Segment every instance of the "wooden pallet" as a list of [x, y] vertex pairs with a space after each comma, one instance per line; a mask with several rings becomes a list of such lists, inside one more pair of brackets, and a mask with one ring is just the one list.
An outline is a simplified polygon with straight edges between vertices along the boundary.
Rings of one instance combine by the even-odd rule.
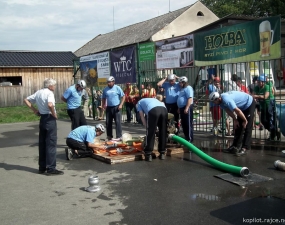
[[[144, 154], [140, 153], [142, 152], [138, 152], [136, 153], [125, 155], [121, 155], [109, 156], [108, 153], [93, 154], [92, 157], [93, 158], [106, 163], [111, 164], [115, 164], [134, 161], [139, 161], [144, 160]], [[169, 156], [173, 155], [174, 154], [183, 153], [183, 148], [180, 147], [180, 146], [172, 144], [168, 144], [170, 145], [167, 145], [167, 150], [166, 155]], [[152, 154], [153, 158], [158, 157], [159, 153], [156, 151], [155, 150]]]

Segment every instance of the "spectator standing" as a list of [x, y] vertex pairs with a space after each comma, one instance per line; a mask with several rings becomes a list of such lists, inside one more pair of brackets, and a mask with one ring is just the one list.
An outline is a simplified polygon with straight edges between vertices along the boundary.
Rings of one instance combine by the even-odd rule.
[[[163, 102], [161, 102], [155, 98], [146, 98], [140, 100], [137, 104], [137, 109], [140, 115], [141, 120], [143, 124], [146, 128], [146, 139], [144, 148], [145, 160], [151, 162], [152, 160], [152, 156], [151, 154], [153, 150], [155, 139], [155, 133], [158, 126], [159, 131], [158, 144], [159, 159], [165, 159], [166, 143], [166, 139], [167, 121], [168, 115], [167, 110]], [[146, 120], [145, 118], [146, 115]]]
[[165, 91], [165, 105], [167, 109], [168, 113], [172, 113], [174, 116], [175, 126], [177, 129], [177, 134], [179, 130], [179, 123], [178, 125], [179, 119], [178, 108], [177, 104], [177, 100], [179, 95], [180, 87], [178, 82], [176, 82], [176, 79], [180, 78], [173, 74], [168, 75], [168, 76], [157, 83], [158, 86], [163, 88]]
[[[225, 86], [224, 90], [225, 92], [232, 91], [240, 91], [240, 89], [236, 82], [238, 77], [237, 76], [236, 74], [232, 74], [231, 79], [226, 82], [225, 81]], [[233, 134], [234, 136], [235, 130], [234, 128], [231, 134], [230, 123], [231, 118], [227, 113], [226, 124], [227, 134], [229, 135]]]
[[181, 121], [182, 126], [184, 135], [186, 140], [190, 142], [193, 142], [193, 104], [194, 92], [192, 87], [188, 84], [188, 78], [184, 76], [179, 78], [179, 84], [181, 88], [179, 94], [177, 101], [178, 109], [179, 107], [178, 112], [180, 113]]
[[142, 83], [141, 88], [142, 91], [141, 98], [148, 98], [149, 96], [149, 90], [146, 88], [145, 87]]
[[97, 108], [98, 120], [103, 120], [104, 118], [104, 111], [102, 105], [103, 107], [102, 100], [102, 93], [99, 89], [97, 92], [97, 99], [96, 97], [97, 103]]
[[61, 100], [67, 103], [67, 112], [70, 118], [72, 123], [71, 125], [71, 129], [73, 130], [78, 127], [83, 125], [87, 125], [85, 117], [83, 112], [81, 108], [81, 103], [83, 92], [82, 92], [86, 87], [86, 82], [83, 80], [78, 80], [77, 84], [71, 86], [66, 90], [61, 98]]
[[206, 71], [205, 67], [200, 67], [199, 73], [199, 77], [201, 81], [201, 87], [205, 87], [207, 84], [208, 78], [207, 69]]
[[[112, 124], [114, 118], [116, 130], [116, 138], [122, 138], [121, 116], [121, 112], [125, 99], [125, 95], [123, 91], [119, 86], [115, 85], [115, 78], [111, 75], [107, 80], [107, 87], [104, 88], [102, 98], [102, 103], [105, 110], [106, 108], [106, 121], [107, 135], [107, 139], [110, 140], [113, 138], [112, 131]], [[107, 105], [106, 107], [106, 103], [107, 101]]]
[[249, 94], [247, 87], [243, 84], [241, 77], [239, 77], [238, 76], [237, 81], [236, 83], [240, 90], [241, 91], [246, 93]]
[[[55, 102], [54, 93], [56, 82], [54, 79], [48, 78], [44, 80], [44, 88], [38, 91], [24, 99], [24, 103], [35, 113], [33, 114], [40, 116], [39, 131], [39, 143], [38, 147], [39, 151], [39, 157], [38, 161], [39, 167], [39, 174], [43, 174], [46, 172], [47, 175], [61, 175], [65, 173], [56, 169], [56, 159], [57, 137], [57, 115], [55, 107]], [[38, 109], [36, 109], [32, 104], [36, 104]]]
[[268, 140], [275, 140], [276, 135], [277, 136], [277, 140], [280, 140], [281, 136], [280, 132], [278, 129], [276, 118], [276, 109], [274, 96], [272, 90], [270, 86], [266, 84], [266, 76], [263, 74], [259, 76], [258, 81], [258, 86], [255, 87], [253, 97], [259, 101], [261, 110], [261, 121], [264, 127], [269, 131], [270, 131], [270, 136]]
[[155, 87], [154, 89], [150, 83], [146, 85], [148, 86], [146, 87], [148, 91], [148, 98], [155, 98], [156, 96], [156, 92]]
[[[218, 127], [219, 122], [221, 118], [221, 110], [219, 105], [217, 105], [210, 101], [209, 106], [210, 106], [210, 110], [212, 117], [213, 125], [212, 132], [213, 130], [216, 136], [217, 134], [218, 130], [220, 133], [221, 131]], [[214, 93], [212, 92], [217, 92], [221, 94], [222, 91], [220, 85], [220, 79], [219, 77], [215, 77], [213, 83], [209, 84], [208, 91], [209, 89], [209, 94]]]
[[88, 88], [84, 89], [82, 91], [82, 100], [83, 112], [85, 117], [88, 117], [89, 111], [89, 106], [88, 108], [89, 100], [89, 94], [91, 94], [90, 91], [90, 89]]
[[220, 95], [218, 92], [214, 92], [209, 95], [209, 100], [220, 106], [222, 109], [226, 110], [227, 114], [233, 119], [235, 132], [233, 144], [229, 148], [224, 150], [224, 152], [229, 153], [233, 153], [237, 156], [245, 155], [251, 144], [252, 130], [253, 121], [255, 106], [255, 102], [251, 96], [243, 92], [237, 91], [230, 91]]
[[[256, 102], [256, 111], [258, 115], [259, 120], [259, 124], [258, 126], [254, 124], [254, 121], [253, 123], [253, 127], [259, 128], [259, 130], [263, 130], [263, 126], [261, 120], [261, 112], [259, 100], [254, 98], [254, 99]], [[258, 87], [258, 76], [254, 76], [252, 80], [252, 82], [248, 87], [248, 91], [251, 96], [255, 95], [254, 94], [254, 90], [257, 85]]]
[[132, 100], [130, 97], [130, 93], [132, 92], [132, 88], [130, 83], [126, 83], [126, 88], [124, 89], [125, 99], [125, 103], [127, 118], [126, 122], [129, 123], [131, 122], [132, 118], [132, 111], [134, 107]]
[[225, 86], [224, 90], [225, 92], [232, 91], [240, 91], [240, 89], [236, 82], [237, 82], [237, 78], [238, 78], [236, 74], [232, 74], [231, 79], [227, 81], [226, 81], [224, 86]]
[[134, 123], [138, 124], [141, 124], [141, 121], [139, 113], [137, 110], [136, 106], [138, 102], [140, 99], [139, 90], [137, 86], [135, 85], [133, 85], [132, 90], [130, 94], [130, 97], [132, 102], [134, 106], [134, 109], [136, 117], [136, 122]]
[[160, 87], [159, 88], [157, 94], [158, 95], [162, 95], [163, 97], [163, 102], [165, 102], [165, 97], [166, 99], [165, 92], [164, 88]]
[[212, 66], [208, 66], [210, 67], [207, 69], [208, 76], [208, 80], [212, 80], [210, 79], [215, 80], [213, 79], [217, 76], [216, 69], [216, 68]]

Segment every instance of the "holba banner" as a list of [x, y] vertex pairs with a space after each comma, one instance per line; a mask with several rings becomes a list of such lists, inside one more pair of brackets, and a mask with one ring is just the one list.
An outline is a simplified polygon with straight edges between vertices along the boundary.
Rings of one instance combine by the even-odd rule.
[[239, 24], [232, 26], [217, 29], [205, 32], [194, 34], [194, 46], [195, 66], [202, 66], [222, 64], [230, 63], [247, 62], [275, 59], [281, 57], [281, 51], [280, 16], [270, 17]]

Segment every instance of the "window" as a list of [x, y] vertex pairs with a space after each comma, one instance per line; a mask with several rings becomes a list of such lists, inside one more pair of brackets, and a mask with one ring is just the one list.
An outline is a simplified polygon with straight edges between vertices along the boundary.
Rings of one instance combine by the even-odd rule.
[[200, 10], [197, 14], [197, 16], [204, 16], [204, 15]]
[[7, 86], [22, 85], [22, 76], [14, 76], [10, 77], [0, 77], [0, 86]]

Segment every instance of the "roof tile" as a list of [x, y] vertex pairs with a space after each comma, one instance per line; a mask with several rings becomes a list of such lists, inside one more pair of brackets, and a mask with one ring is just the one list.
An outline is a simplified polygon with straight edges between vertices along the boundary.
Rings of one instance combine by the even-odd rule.
[[16, 67], [20, 66], [23, 67], [51, 67], [56, 66], [69, 67], [73, 66], [73, 60], [77, 58], [75, 54], [70, 51], [71, 52], [46, 52], [24, 51], [0, 51], [0, 67]]

